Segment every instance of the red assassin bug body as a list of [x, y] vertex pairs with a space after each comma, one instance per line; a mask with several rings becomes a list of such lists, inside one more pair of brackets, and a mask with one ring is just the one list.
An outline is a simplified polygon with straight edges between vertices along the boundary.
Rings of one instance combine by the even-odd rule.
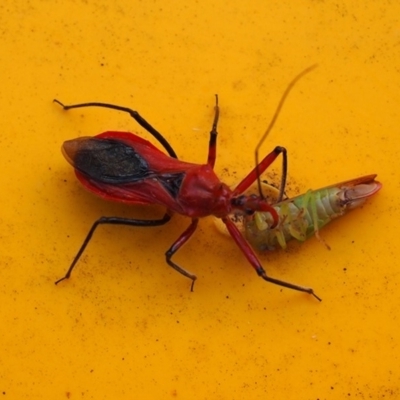
[[[212, 215], [222, 219], [231, 235], [257, 273], [266, 281], [282, 286], [311, 294], [319, 300], [311, 288], [301, 286], [275, 279], [268, 276], [248, 243], [228, 216], [232, 212], [240, 212], [251, 214], [257, 211], [269, 212], [277, 225], [279, 217], [273, 207], [261, 196], [243, 194], [248, 188], [282, 152], [283, 158], [283, 176], [280, 193], [283, 194], [286, 179], [287, 165], [286, 149], [278, 146], [261, 161], [233, 190], [220, 181], [213, 170], [216, 158], [216, 149], [217, 127], [219, 115], [218, 96], [216, 98], [215, 116], [210, 134], [209, 151], [207, 164], [199, 165], [178, 160], [176, 154], [165, 138], [135, 111], [126, 108], [104, 103], [86, 103], [67, 106], [56, 100], [65, 110], [91, 106], [105, 107], [127, 112], [162, 144], [169, 154], [165, 154], [149, 142], [131, 133], [121, 132], [106, 132], [94, 137], [83, 137], [65, 142], [62, 149], [65, 156], [74, 168], [78, 179], [88, 190], [103, 198], [130, 204], [158, 204], [166, 207], [167, 211], [163, 218], [158, 220], [142, 220], [113, 217], [102, 217], [94, 223], [65, 276], [55, 283], [68, 278], [99, 224], [113, 224], [137, 226], [155, 226], [162, 225], [169, 221], [174, 212], [190, 217], [192, 222], [165, 254], [167, 263], [179, 272], [192, 280], [191, 290], [197, 277], [176, 264], [171, 258], [180, 247], [185, 244], [196, 230], [199, 218]], [[284, 93], [273, 120], [266, 133], [270, 130], [285, 99], [291, 88], [311, 67], [295, 78]]]

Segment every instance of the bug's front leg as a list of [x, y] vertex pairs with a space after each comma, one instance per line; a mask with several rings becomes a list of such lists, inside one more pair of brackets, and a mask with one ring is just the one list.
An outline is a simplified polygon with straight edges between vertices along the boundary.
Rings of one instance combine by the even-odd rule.
[[[264, 158], [237, 186], [234, 190], [234, 194], [240, 194], [246, 191], [256, 180], [260, 182], [259, 178], [262, 173], [271, 165], [280, 154], [282, 154], [282, 174], [279, 192], [278, 198], [278, 202], [282, 200], [286, 184], [288, 166], [287, 151], [284, 147], [280, 146], [276, 146], [274, 150], [264, 157]], [[261, 189], [258, 190], [261, 192]]]
[[143, 227], [153, 227], [163, 225], [167, 223], [171, 218], [171, 213], [167, 212], [161, 219], [157, 220], [141, 220], [124, 218], [116, 217], [102, 217], [94, 222], [79, 250], [75, 257], [66, 274], [66, 275], [55, 282], [56, 286], [60, 282], [64, 280], [69, 278], [76, 264], [80, 258], [90, 241], [94, 233], [98, 226], [103, 224], [118, 225], [140, 226]]
[[217, 137], [218, 135], [217, 128], [219, 117], [219, 112], [218, 95], [215, 95], [216, 99], [215, 110], [214, 118], [212, 126], [210, 133], [209, 144], [209, 148], [207, 164], [211, 166], [212, 167], [214, 167], [216, 159]]
[[264, 270], [252, 249], [248, 243], [242, 235], [234, 223], [228, 218], [224, 218], [222, 219], [226, 226], [230, 234], [236, 243], [242, 251], [259, 276], [265, 280], [271, 283], [288, 288], [310, 294], [320, 301], [322, 300], [314, 292], [312, 288], [302, 286], [279, 280], [268, 276], [265, 270]]
[[195, 231], [197, 227], [198, 223], [198, 218], [193, 219], [190, 225], [173, 244], [165, 254], [166, 256], [166, 261], [170, 266], [183, 275], [192, 280], [191, 291], [193, 291], [194, 284], [196, 279], [197, 279], [196, 275], [195, 275], [184, 269], [171, 260], [172, 256], [188, 241]]

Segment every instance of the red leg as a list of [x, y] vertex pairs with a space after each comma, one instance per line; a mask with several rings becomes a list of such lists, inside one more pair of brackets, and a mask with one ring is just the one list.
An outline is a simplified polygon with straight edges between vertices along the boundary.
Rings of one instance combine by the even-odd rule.
[[234, 192], [236, 194], [242, 193], [256, 180], [258, 180], [258, 185], [261, 198], [262, 196], [260, 180], [258, 178], [265, 170], [276, 158], [281, 153], [283, 153], [283, 168], [282, 179], [278, 201], [278, 202], [282, 200], [284, 194], [284, 190], [286, 182], [287, 168], [287, 164], [286, 149], [281, 147], [277, 147], [258, 164], [258, 154], [259, 150], [275, 124], [285, 101], [293, 86], [306, 74], [315, 68], [317, 65], [313, 65], [302, 72], [293, 79], [288, 86], [282, 96], [276, 110], [270, 123], [256, 148], [255, 154], [256, 152], [255, 162], [256, 166], [254, 170], [250, 172], [236, 188]]
[[207, 164], [211, 166], [212, 167], [214, 167], [216, 159], [216, 154], [217, 134], [218, 136], [217, 128], [219, 116], [218, 94], [216, 97], [215, 114], [211, 132], [210, 130], [209, 149]]
[[234, 190], [234, 195], [240, 194], [247, 190], [258, 178], [275, 160], [282, 152], [283, 155], [283, 167], [280, 192], [280, 198], [283, 193], [286, 182], [287, 168], [287, 153], [284, 147], [277, 146], [274, 150], [270, 153], [249, 173], [237, 186]]
[[312, 288], [301, 286], [287, 282], [275, 279], [268, 276], [248, 243], [244, 238], [234, 223], [228, 218], [224, 218], [222, 219], [226, 226], [230, 234], [236, 243], [242, 251], [259, 276], [267, 281], [284, 287], [303, 292], [313, 295], [317, 300], [322, 301], [314, 292]]
[[195, 275], [187, 271], [175, 263], [171, 260], [172, 256], [188, 241], [195, 231], [197, 227], [198, 223], [198, 219], [192, 219], [192, 223], [181, 235], [173, 244], [167, 252], [165, 253], [166, 257], [166, 262], [177, 271], [188, 278], [192, 280], [191, 291], [193, 291], [194, 283], [197, 278]]

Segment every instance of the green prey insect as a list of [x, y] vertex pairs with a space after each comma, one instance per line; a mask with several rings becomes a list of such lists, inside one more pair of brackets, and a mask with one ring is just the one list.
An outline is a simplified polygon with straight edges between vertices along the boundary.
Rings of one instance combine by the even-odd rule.
[[[231, 214], [231, 219], [244, 234], [247, 240], [253, 248], [261, 252], [272, 250], [280, 247], [286, 250], [287, 242], [293, 239], [302, 242], [315, 235], [329, 250], [330, 248], [319, 235], [319, 230], [333, 220], [364, 204], [366, 200], [378, 192], [383, 185], [375, 179], [377, 175], [369, 175], [314, 190], [309, 190], [305, 193], [295, 197], [272, 204], [279, 217], [279, 223], [274, 227], [271, 215], [265, 212], [256, 212], [251, 215], [245, 215]], [[266, 186], [271, 189], [271, 185]]]

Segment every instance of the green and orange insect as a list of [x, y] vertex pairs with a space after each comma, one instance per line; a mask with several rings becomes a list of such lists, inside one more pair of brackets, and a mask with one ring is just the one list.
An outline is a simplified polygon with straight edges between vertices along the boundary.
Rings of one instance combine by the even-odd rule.
[[318, 231], [333, 220], [364, 204], [366, 200], [377, 193], [383, 185], [375, 179], [377, 175], [369, 175], [314, 190], [309, 190], [305, 193], [298, 196], [275, 203], [273, 206], [279, 217], [279, 222], [275, 225], [269, 213], [257, 212], [251, 215], [244, 215], [232, 214], [231, 219], [244, 235], [253, 248], [261, 252], [274, 250], [278, 248], [286, 249], [288, 242], [294, 239], [302, 242], [315, 235], [321, 241], [330, 249], [320, 236]]

